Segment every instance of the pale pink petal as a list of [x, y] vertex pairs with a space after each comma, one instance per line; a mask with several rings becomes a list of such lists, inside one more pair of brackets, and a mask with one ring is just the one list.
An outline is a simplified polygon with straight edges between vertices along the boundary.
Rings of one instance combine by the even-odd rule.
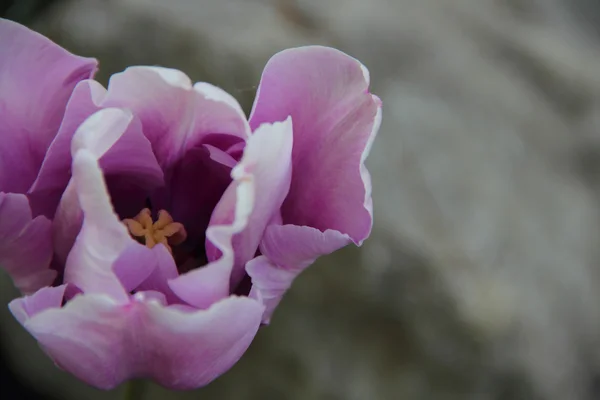
[[367, 69], [357, 60], [335, 49], [318, 46], [307, 46], [283, 51], [273, 56], [264, 69], [253, 110], [250, 117], [250, 124], [253, 129], [265, 122], [281, 121], [291, 115], [294, 123], [293, 174], [289, 194], [282, 208], [283, 223], [315, 227], [322, 231], [333, 229], [350, 236], [355, 243], [360, 244], [369, 235], [372, 224], [371, 183], [364, 162], [379, 127], [381, 101], [368, 92], [369, 78]]
[[262, 320], [263, 324], [268, 324], [274, 311], [298, 274], [299, 270], [289, 270], [278, 267], [271, 262], [264, 256], [258, 256], [246, 264], [246, 269], [252, 280], [252, 286], [248, 297], [256, 299], [265, 305], [265, 309]]
[[46, 287], [39, 290], [32, 295], [16, 299], [10, 303], [10, 310], [15, 318], [22, 324], [39, 313], [51, 308], [61, 308], [67, 284], [55, 287]]
[[323, 232], [311, 227], [291, 225], [270, 225], [266, 230], [260, 248], [263, 255], [249, 262], [246, 266], [246, 271], [253, 281], [250, 296], [257, 298], [265, 304], [266, 308], [263, 322], [268, 323], [272, 313], [295, 278], [319, 257], [330, 253], [348, 244], [351, 240], [348, 236], [334, 230], [327, 230]]
[[128, 295], [113, 270], [113, 265], [125, 249], [134, 242], [129, 235], [127, 229], [119, 220], [113, 210], [96, 156], [86, 149], [81, 149], [74, 155], [73, 166], [73, 182], [80, 206], [83, 212], [83, 221], [81, 229], [67, 258], [64, 275], [64, 282], [74, 284], [85, 293], [101, 293], [109, 295], [118, 302], [128, 302]]
[[0, 122], [0, 138], [0, 191], [8, 192], [25, 193], [34, 182], [48, 146], [56, 134], [62, 119], [66, 104], [76, 84], [80, 81], [91, 77], [96, 69], [96, 60], [75, 56], [41, 35], [23, 26], [5, 19], [0, 19]]
[[[108, 175], [115, 174], [120, 180], [131, 179], [137, 183], [127, 186], [136, 190], [119, 196], [119, 191], [114, 190], [115, 198], [111, 199], [119, 209], [127, 209], [136, 208], [138, 212], [144, 205], [136, 203], [136, 191], [145, 194], [154, 188], [163, 184], [163, 174], [152, 152], [149, 142], [141, 132], [141, 127], [138, 120], [128, 111], [114, 108], [107, 108], [94, 113], [82, 123], [74, 134], [70, 146], [72, 155], [81, 149], [85, 149], [94, 157], [99, 160], [103, 173]], [[75, 187], [70, 182], [63, 193], [53, 220], [53, 239], [56, 254], [60, 263], [64, 262], [80, 229], [83, 217], [78, 204], [79, 198]], [[133, 207], [128, 204], [134, 202]]]
[[297, 269], [301, 270], [307, 267], [311, 264], [319, 257], [333, 252], [349, 243], [351, 239], [346, 235], [340, 233], [334, 230], [327, 230], [323, 232], [311, 227], [291, 225], [270, 225], [265, 232], [260, 247], [261, 253], [267, 256], [274, 263], [287, 269]]
[[56, 276], [56, 271], [50, 270], [50, 263], [52, 255], [51, 225], [49, 220], [42, 216], [32, 219], [29, 203], [25, 195], [0, 192], [0, 268], [6, 270], [13, 280], [16, 287], [24, 293], [28, 294], [52, 283]]
[[[241, 232], [235, 235], [232, 242], [235, 255], [234, 267], [231, 276], [232, 289], [236, 287], [244, 276], [244, 264], [255, 256], [264, 231], [267, 225], [278, 212], [289, 190], [291, 172], [291, 156], [293, 135], [291, 118], [287, 118], [284, 122], [261, 125], [248, 140], [241, 162], [231, 171], [234, 181], [231, 185], [236, 185], [241, 181], [250, 181], [254, 189], [254, 205], [248, 221], [247, 227]], [[235, 204], [235, 192], [227, 191], [213, 212], [210, 225], [223, 225], [231, 222]], [[206, 252], [210, 262], [220, 257], [220, 250], [208, 240], [206, 246]]]
[[239, 105], [232, 97], [216, 87], [206, 84], [193, 86], [189, 78], [182, 72], [172, 69], [153, 67], [131, 67], [123, 72], [112, 76], [108, 88], [108, 93], [104, 105], [129, 108], [142, 121], [144, 133], [150, 141], [160, 165], [166, 170], [188, 150], [200, 144], [207, 135], [222, 134], [244, 139], [249, 133], [249, 127]]
[[104, 389], [110, 389], [131, 378], [143, 377], [152, 379], [165, 387], [175, 389], [191, 389], [204, 386], [229, 369], [247, 349], [258, 329], [264, 308], [253, 299], [232, 297], [222, 300], [206, 310], [186, 312], [174, 307], [166, 307], [151, 293], [142, 292], [135, 295], [132, 303], [121, 305], [110, 297], [101, 295], [78, 295], [61, 309], [49, 309], [24, 321], [24, 326], [37, 340], [58, 365], [89, 384]]
[[141, 186], [153, 189], [163, 184], [163, 173], [152, 151], [150, 143], [144, 135], [139, 120], [132, 115], [130, 111], [116, 108], [105, 108], [92, 115], [82, 124], [73, 137], [71, 145], [71, 151], [73, 155], [80, 149], [86, 149], [92, 152], [99, 160], [100, 166], [106, 175], [115, 174], [132, 177], [139, 181]]
[[105, 179], [111, 195], [111, 199], [116, 212], [123, 217], [133, 217], [144, 207], [146, 200], [153, 191], [164, 186], [164, 179], [163, 172], [158, 163], [149, 141], [144, 135], [139, 119], [126, 110], [113, 108], [105, 108], [89, 117], [77, 131], [72, 141], [72, 153], [76, 152], [78, 148], [86, 148], [93, 152], [99, 159], [99, 163], [106, 178]]
[[222, 89], [208, 83], [203, 82], [194, 83], [194, 90], [207, 100], [226, 104], [239, 115], [235, 118], [232, 114], [229, 118], [232, 123], [241, 125], [236, 127], [235, 132], [240, 132], [240, 137], [245, 138], [249, 135], [248, 125], [240, 123], [240, 120], [246, 120], [246, 116], [237, 100], [231, 95]]

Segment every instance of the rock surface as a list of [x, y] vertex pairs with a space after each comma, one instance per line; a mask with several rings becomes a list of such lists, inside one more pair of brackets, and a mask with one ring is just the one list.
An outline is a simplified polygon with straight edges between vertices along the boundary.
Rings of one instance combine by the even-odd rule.
[[[227, 89], [249, 109], [263, 64], [273, 53], [287, 47], [313, 43], [334, 45], [362, 60], [371, 70], [372, 90], [384, 100], [383, 126], [368, 163], [373, 177], [376, 220], [372, 238], [359, 250], [350, 248], [318, 262], [299, 278], [267, 328], [262, 330], [247, 355], [230, 372], [199, 392], [175, 394], [153, 387], [148, 399], [218, 399], [361, 400], [366, 399], [465, 400], [592, 400], [600, 397], [600, 214], [600, 37], [597, 30], [600, 8], [592, 0], [264, 0], [174, 1], [144, 0], [97, 1], [79, 0], [55, 6], [34, 26], [73, 51], [101, 59], [102, 79], [130, 64], [158, 64], [182, 69], [195, 80], [209, 81]], [[2, 335], [15, 367], [26, 381], [62, 399], [112, 399], [119, 394], [93, 391], [55, 368], [2, 309]], [[4, 278], [0, 296], [3, 303], [15, 295]]]

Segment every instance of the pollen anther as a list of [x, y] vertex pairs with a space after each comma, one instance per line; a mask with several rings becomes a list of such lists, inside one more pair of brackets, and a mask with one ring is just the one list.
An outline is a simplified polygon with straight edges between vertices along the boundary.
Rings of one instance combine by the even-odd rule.
[[164, 210], [159, 211], [157, 220], [153, 222], [150, 209], [144, 208], [138, 215], [131, 219], [124, 219], [123, 222], [126, 226], [133, 237], [139, 240], [149, 248], [153, 248], [156, 244], [161, 243], [166, 246], [169, 251], [172, 252], [171, 246], [175, 246], [184, 242], [187, 236], [184, 226], [180, 223], [175, 222], [168, 212]]

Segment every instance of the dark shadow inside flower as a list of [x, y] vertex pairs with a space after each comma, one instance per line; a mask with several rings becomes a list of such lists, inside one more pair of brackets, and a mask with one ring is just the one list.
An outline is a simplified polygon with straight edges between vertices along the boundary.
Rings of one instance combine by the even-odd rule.
[[[233, 290], [232, 288], [232, 293], [239, 296], [248, 296], [250, 293], [252, 286], [252, 281], [250, 277], [246, 272], [244, 276], [239, 284]], [[257, 256], [259, 256], [261, 252], [258, 252]]]
[[153, 196], [152, 203], [169, 211], [175, 221], [182, 223], [186, 229], [188, 237], [183, 247], [193, 252], [202, 246], [202, 253], [204, 253], [205, 234], [213, 211], [231, 181], [230, 173], [232, 168], [235, 164], [235, 160], [224, 151], [209, 144], [203, 144], [202, 146], [191, 149], [166, 174], [167, 187], [163, 194]]
[[182, 158], [165, 170], [165, 186], [151, 191], [141, 186], [137, 180], [128, 176], [111, 175], [105, 176], [106, 184], [115, 211], [119, 217], [127, 226], [132, 237], [150, 249], [159, 244], [164, 245], [171, 254], [176, 264], [178, 273], [182, 274], [205, 265], [208, 261], [205, 251], [206, 230], [209, 224], [213, 210], [231, 182], [231, 170], [237, 161], [227, 153], [226, 149], [245, 143], [238, 137], [223, 134], [206, 136], [199, 145], [186, 151]]

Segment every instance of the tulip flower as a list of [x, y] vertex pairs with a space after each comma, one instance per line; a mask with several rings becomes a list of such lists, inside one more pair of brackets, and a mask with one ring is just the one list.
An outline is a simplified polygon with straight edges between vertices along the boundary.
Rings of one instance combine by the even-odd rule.
[[[297, 275], [319, 258], [351, 243], [359, 245], [369, 236], [372, 225], [371, 183], [364, 163], [381, 121], [381, 101], [369, 92], [369, 72], [360, 62], [338, 50], [312, 45], [285, 50], [273, 56], [264, 69], [251, 115], [247, 118], [235, 98], [210, 83], [192, 83], [184, 73], [169, 68], [134, 66], [112, 76], [106, 89], [90, 77], [96, 67], [93, 60], [77, 58], [41, 36], [11, 22], [0, 20], [0, 167], [0, 263], [26, 295], [10, 303], [12, 314], [60, 367], [97, 388], [110, 389], [132, 378], [149, 378], [171, 389], [191, 389], [206, 385], [234, 365], [250, 345], [260, 326], [266, 323]], [[38, 253], [43, 255], [35, 265], [29, 261]]]

